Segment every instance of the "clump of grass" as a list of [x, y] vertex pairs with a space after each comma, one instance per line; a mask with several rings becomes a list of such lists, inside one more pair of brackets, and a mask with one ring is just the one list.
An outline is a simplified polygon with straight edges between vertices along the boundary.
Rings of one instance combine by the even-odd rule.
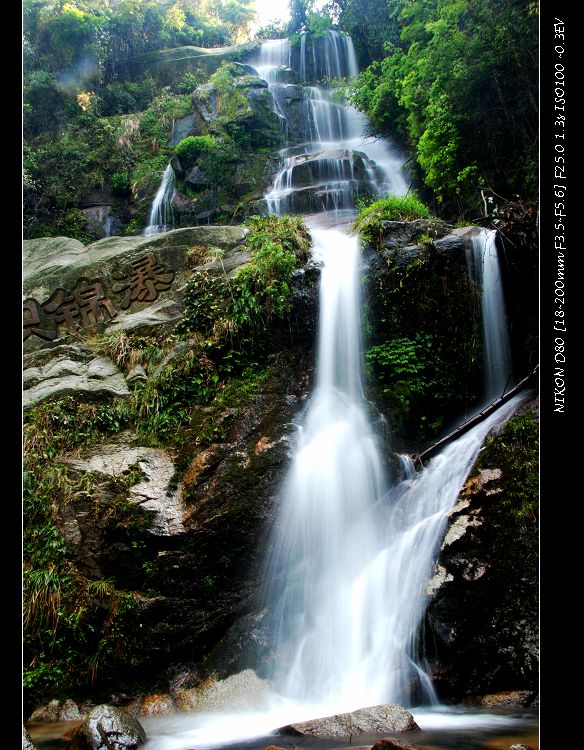
[[412, 221], [431, 217], [429, 210], [414, 193], [404, 196], [388, 196], [372, 203], [361, 209], [354, 223], [354, 228], [366, 242], [376, 242], [380, 238], [383, 229], [382, 221]]

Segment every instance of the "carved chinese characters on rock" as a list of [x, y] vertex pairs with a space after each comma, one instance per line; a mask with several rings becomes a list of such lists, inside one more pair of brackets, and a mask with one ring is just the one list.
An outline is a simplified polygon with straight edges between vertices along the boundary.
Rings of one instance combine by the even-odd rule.
[[158, 263], [153, 255], [149, 255], [135, 261], [131, 265], [131, 273], [129, 281], [117, 272], [113, 274], [117, 280], [112, 287], [113, 292], [127, 292], [121, 304], [122, 309], [127, 310], [133, 301], [151, 302], [156, 300], [159, 292], [169, 289], [175, 276], [174, 272], [165, 270], [163, 266]]
[[46, 313], [53, 315], [57, 325], [64, 323], [70, 331], [77, 331], [83, 328], [87, 328], [94, 323], [99, 323], [102, 318], [107, 320], [116, 316], [117, 312], [112, 303], [106, 296], [101, 283], [97, 282], [90, 284], [84, 279], [80, 279], [72, 295], [62, 289], [58, 289], [43, 306]]
[[[33, 335], [48, 341], [54, 340], [59, 334], [61, 326], [62, 332], [78, 332], [100, 323], [105, 323], [117, 316], [118, 311], [101, 281], [80, 278], [72, 291], [59, 288], [42, 304], [30, 298], [23, 301], [23, 342]], [[164, 268], [151, 253], [132, 262], [127, 273], [117, 271], [112, 274], [115, 281], [111, 286], [111, 293], [123, 295], [119, 307], [123, 310], [127, 310], [133, 302], [153, 302], [158, 298], [159, 292], [169, 289], [175, 277], [175, 273]]]
[[33, 334], [45, 340], [52, 340], [56, 338], [56, 331], [46, 330], [40, 326], [40, 315], [39, 306], [36, 300], [32, 299], [26, 299], [23, 304], [23, 341], [27, 340], [29, 336]]

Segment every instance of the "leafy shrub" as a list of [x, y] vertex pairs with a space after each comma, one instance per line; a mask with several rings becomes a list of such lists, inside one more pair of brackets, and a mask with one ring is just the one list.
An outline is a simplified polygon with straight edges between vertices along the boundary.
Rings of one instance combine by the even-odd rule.
[[409, 426], [416, 438], [426, 439], [434, 436], [443, 425], [443, 416], [447, 407], [456, 397], [456, 382], [444, 362], [434, 334], [420, 332], [412, 337], [395, 338], [372, 347], [364, 354], [370, 376], [377, 385], [378, 392], [386, 404], [393, 430], [401, 434]]
[[175, 153], [179, 159], [188, 164], [193, 163], [203, 155], [217, 150], [219, 145], [216, 139], [210, 135], [202, 136], [189, 136], [181, 140], [175, 148]]
[[[218, 274], [194, 270], [185, 292], [185, 313], [176, 330], [182, 335], [195, 331], [202, 339], [202, 345], [207, 351], [214, 350], [219, 372], [239, 371], [248, 364], [256, 352], [269, 343], [270, 324], [275, 320], [285, 320], [290, 313], [292, 301], [292, 275], [299, 258], [305, 259], [310, 243], [310, 235], [300, 217], [265, 217], [253, 216], [245, 222], [250, 229], [246, 241], [252, 253], [251, 261], [242, 267], [232, 276]], [[221, 259], [222, 252], [217, 249], [212, 255]]]
[[206, 78], [206, 73], [203, 68], [199, 74], [189, 72], [185, 73], [180, 81], [177, 85], [177, 92], [183, 94], [191, 94]]
[[116, 172], [111, 175], [110, 181], [111, 187], [113, 192], [120, 195], [128, 195], [131, 191], [131, 183], [129, 174], [126, 172], [124, 173]]

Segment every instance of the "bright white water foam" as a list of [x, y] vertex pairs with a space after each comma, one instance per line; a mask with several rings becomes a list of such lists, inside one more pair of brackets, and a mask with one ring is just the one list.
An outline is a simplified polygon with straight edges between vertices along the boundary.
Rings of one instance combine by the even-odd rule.
[[175, 173], [170, 164], [168, 164], [164, 172], [152, 205], [149, 220], [149, 224], [143, 231], [143, 236], [148, 236], [166, 231], [172, 226], [173, 218], [171, 203], [175, 188]]

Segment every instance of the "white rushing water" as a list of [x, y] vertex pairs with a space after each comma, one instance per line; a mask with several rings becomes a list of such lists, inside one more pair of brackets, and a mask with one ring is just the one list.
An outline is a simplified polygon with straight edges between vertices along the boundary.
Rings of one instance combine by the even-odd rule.
[[484, 387], [484, 400], [488, 403], [499, 397], [513, 385], [512, 373], [511, 349], [505, 309], [500, 263], [496, 241], [496, 231], [483, 229], [472, 239], [472, 244], [467, 251], [467, 261], [471, 277], [481, 286], [481, 311]]
[[[316, 383], [298, 429], [291, 464], [280, 495], [277, 519], [267, 546], [263, 583], [263, 606], [273, 662], [266, 695], [253, 706], [243, 681], [241, 709], [144, 721], [149, 737], [145, 750], [182, 750], [208, 747], [264, 735], [288, 723], [388, 702], [435, 705], [437, 697], [419, 659], [418, 636], [428, 599], [426, 593], [448, 517], [489, 430], [508, 419], [522, 397], [517, 396], [438, 454], [419, 474], [408, 456], [399, 457], [403, 481], [389, 486], [381, 447], [372, 425], [371, 408], [363, 396], [360, 306], [360, 248], [358, 238], [347, 233], [346, 217], [354, 216], [357, 161], [352, 158], [356, 142], [368, 161], [360, 179], [378, 191], [405, 192], [406, 180], [394, 152], [387, 144], [367, 142], [364, 117], [332, 99], [329, 90], [313, 85], [304, 87], [304, 101], [310, 141], [282, 150], [282, 166], [267, 197], [270, 210], [278, 214], [297, 206], [288, 197], [307, 188], [306, 164], [321, 200], [310, 219], [314, 258], [321, 266]], [[345, 35], [330, 33], [319, 53], [301, 37], [298, 78], [306, 84], [316, 71], [330, 78], [357, 74], [351, 43]], [[288, 74], [293, 54], [287, 39], [264, 43], [256, 68], [273, 88]], [[344, 216], [345, 228], [324, 229], [331, 214]], [[450, 720], [427, 710], [419, 715], [431, 725]]]
[[262, 45], [257, 59], [249, 62], [267, 82], [273, 95], [277, 114], [285, 118], [290, 101], [300, 99], [301, 125], [291, 148], [289, 143], [281, 152], [281, 168], [265, 198], [271, 214], [333, 212], [353, 217], [356, 197], [389, 194], [400, 195], [407, 192], [408, 184], [402, 168], [403, 156], [386, 140], [367, 136], [367, 119], [338, 95], [337, 80], [356, 78], [358, 71], [352, 40], [341, 32], [329, 31], [324, 38], [307, 43], [305, 34], [301, 36], [296, 71], [291, 70], [293, 55], [289, 39], [271, 40]]
[[[322, 370], [306, 416], [284, 495], [279, 527], [272, 540], [267, 593], [276, 634], [272, 647], [281, 660], [281, 669], [272, 675], [270, 694], [257, 709], [222, 711], [143, 721], [149, 737], [145, 750], [183, 750], [218, 746], [227, 742], [266, 735], [285, 724], [386, 702], [409, 703], [413, 682], [421, 699], [431, 704], [435, 701], [429, 680], [415, 660], [416, 638], [427, 601], [425, 592], [448, 516], [488, 431], [509, 418], [523, 397], [517, 396], [441, 452], [422, 473], [404, 480], [391, 490], [386, 490], [378, 450], [357, 389], [343, 387], [344, 376], [335, 368]], [[506, 720], [510, 728], [518, 719], [413, 709], [421, 729], [437, 727], [497, 727]]]
[[170, 164], [168, 164], [164, 172], [158, 189], [152, 204], [148, 225], [143, 232], [144, 237], [159, 233], [168, 231], [172, 226], [173, 218], [171, 203], [175, 188], [175, 174]]

